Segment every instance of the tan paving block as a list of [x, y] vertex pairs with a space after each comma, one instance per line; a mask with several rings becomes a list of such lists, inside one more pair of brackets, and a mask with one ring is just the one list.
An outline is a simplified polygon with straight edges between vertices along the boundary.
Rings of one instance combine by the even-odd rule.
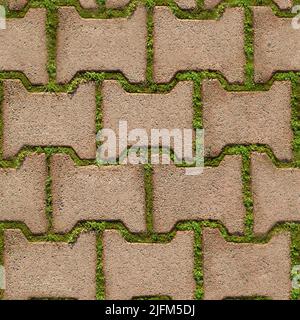
[[293, 135], [290, 123], [291, 119], [291, 84], [287, 81], [276, 81], [268, 91], [235, 92], [231, 92], [224, 90], [218, 80], [207, 80], [203, 82], [202, 92], [203, 104], [203, 123], [205, 134], [205, 153], [209, 156], [216, 156], [221, 153], [223, 146], [234, 144], [265, 144], [269, 145], [278, 159], [283, 160], [292, 160], [292, 144]]
[[98, 8], [98, 4], [96, 0], [79, 0], [81, 6], [86, 9], [96, 9]]
[[299, 30], [293, 29], [292, 24], [292, 18], [277, 18], [269, 7], [253, 7], [254, 23], [254, 69], [255, 73], [254, 78], [256, 82], [265, 82], [269, 80], [274, 72], [279, 71], [300, 71], [300, 55], [298, 53], [300, 49], [300, 45]]
[[291, 289], [290, 272], [290, 234], [284, 233], [274, 235], [268, 243], [263, 244], [226, 242], [220, 233], [218, 229], [203, 229], [203, 251], [204, 285], [204, 299], [211, 300], [217, 300], [230, 297], [243, 297], [264, 296], [279, 300], [284, 300], [289, 299]]
[[159, 232], [166, 232], [170, 231], [177, 221], [188, 220], [205, 220], [209, 219], [221, 221], [229, 231], [231, 233], [243, 233], [244, 227], [244, 220], [246, 212], [243, 204], [242, 185], [242, 180], [241, 175], [242, 165], [240, 156], [226, 156], [218, 167], [205, 167], [203, 174], [196, 176], [189, 176], [185, 175], [185, 169], [177, 167], [174, 165], [163, 166], [165, 165], [154, 166], [153, 177], [153, 203], [154, 229]]
[[127, 5], [128, 3], [129, 5], [130, 0], [106, 0], [105, 5], [106, 3], [106, 7], [111, 8], [121, 8]]
[[6, 0], [8, 4], [9, 9], [12, 10], [21, 10], [27, 5], [28, 1], [29, 0]]
[[[151, 129], [193, 129], [193, 83], [189, 81], [180, 82], [168, 93], [159, 94], [135, 93], [127, 93], [118, 82], [109, 80], [104, 82], [102, 88], [102, 93], [103, 101], [102, 105], [103, 121], [103, 128], [111, 128], [118, 136], [119, 128], [119, 121], [127, 121], [128, 132], [135, 129], [145, 129], [150, 139], [151, 135]], [[134, 142], [128, 141], [128, 145], [133, 145]]]
[[95, 85], [91, 83], [80, 85], [74, 94], [60, 93], [29, 93], [19, 80], [4, 80], [4, 93], [3, 116], [4, 125], [3, 146], [3, 154], [6, 159], [14, 156], [25, 146], [69, 146], [73, 148], [81, 158], [96, 158], [96, 110]]
[[147, 36], [146, 23], [146, 9], [143, 7], [138, 7], [132, 16], [128, 18], [102, 19], [84, 19], [80, 17], [74, 7], [63, 7], [59, 9], [59, 21], [57, 53], [57, 81], [61, 83], [69, 82], [75, 75], [78, 71], [120, 71], [132, 82], [142, 82], [145, 80], [146, 68], [146, 40]]
[[293, 0], [273, 0], [277, 5], [279, 8], [285, 10], [283, 9], [288, 9], [292, 8], [293, 4]]
[[245, 63], [244, 44], [244, 16], [243, 9], [239, 8], [227, 8], [220, 20], [185, 20], [176, 18], [169, 7], [161, 7], [155, 7], [154, 14], [154, 77], [156, 82], [169, 82], [178, 71], [191, 70], [213, 70], [221, 72], [230, 82], [243, 82], [244, 78], [244, 67]]
[[45, 155], [32, 154], [26, 158], [19, 169], [15, 169], [11, 168], [7, 169], [0, 169], [0, 221], [16, 221], [25, 223], [33, 233], [43, 233], [47, 231], [48, 224], [45, 211], [46, 207], [46, 193], [45, 189], [47, 176], [47, 169]]
[[47, 62], [46, 29], [45, 31], [46, 19], [46, 10], [37, 8], [38, 9], [30, 9], [27, 13], [24, 18], [10, 18], [6, 20], [6, 29], [0, 30], [0, 71], [19, 71], [24, 73], [29, 79], [32, 84], [45, 84], [48, 80], [48, 76], [46, 68]]
[[55, 232], [67, 232], [73, 228], [77, 222], [85, 220], [97, 220], [122, 221], [131, 232], [144, 232], [146, 229], [145, 206], [144, 173], [142, 166], [101, 166], [103, 167], [92, 166], [76, 167], [72, 160], [66, 155], [59, 154], [53, 156], [51, 163], [52, 186], [53, 198], [53, 224]]
[[218, 5], [220, 3], [221, 3], [222, 0], [204, 0], [204, 8], [207, 9], [212, 9]]
[[252, 153], [251, 160], [251, 173], [252, 177], [251, 182], [254, 200], [254, 232], [258, 234], [266, 234], [277, 222], [292, 221], [300, 221], [300, 170], [293, 168], [277, 168], [266, 154]]
[[185, 9], [195, 9], [197, 6], [196, 0], [174, 0], [175, 2], [180, 8]]
[[85, 233], [80, 235], [75, 244], [70, 244], [62, 242], [29, 242], [24, 236], [20, 230], [5, 230], [4, 260], [4, 264], [6, 272], [6, 289], [4, 292], [4, 299], [20, 300], [34, 298], [70, 298], [84, 300], [89, 299], [95, 299], [96, 293], [96, 264], [97, 260], [96, 249], [96, 239], [95, 234], [89, 233]]
[[194, 256], [193, 243], [194, 237], [192, 232], [182, 232], [178, 231], [174, 239], [169, 243], [160, 244], [156, 243], [127, 243], [118, 232], [114, 230], [104, 230], [103, 246], [104, 250], [103, 257], [105, 282], [106, 284], [106, 299], [112, 300], [127, 299], [142, 296], [153, 296], [160, 295], [169, 296], [173, 299], [177, 300], [194, 299], [195, 283], [193, 275], [194, 263]]

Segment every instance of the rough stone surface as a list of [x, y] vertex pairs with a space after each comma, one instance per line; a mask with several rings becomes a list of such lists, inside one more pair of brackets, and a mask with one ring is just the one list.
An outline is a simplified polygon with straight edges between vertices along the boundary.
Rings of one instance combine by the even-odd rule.
[[290, 237], [288, 233], [275, 234], [268, 243], [263, 244], [226, 242], [220, 233], [218, 229], [204, 229], [203, 234], [203, 251], [204, 285], [204, 298], [209, 300], [216, 299], [218, 300], [223, 298], [263, 296], [281, 300], [289, 299], [291, 289], [290, 272]]
[[300, 49], [300, 43], [299, 30], [292, 27], [292, 18], [277, 18], [269, 7], [253, 7], [254, 23], [254, 60], [255, 82], [267, 82], [276, 71], [289, 71], [300, 70], [300, 55], [296, 54]]
[[244, 44], [244, 16], [243, 9], [239, 8], [227, 8], [220, 20], [185, 20], [176, 18], [168, 7], [162, 7], [154, 8], [154, 79], [158, 82], [169, 82], [178, 71], [191, 70], [213, 70], [221, 72], [229, 82], [243, 82], [244, 78], [244, 67], [245, 63]]
[[[119, 137], [119, 121], [127, 121], [127, 128], [128, 132], [135, 129], [145, 129], [148, 135], [150, 144], [151, 129], [193, 129], [193, 83], [189, 81], [180, 82], [168, 93], [161, 94], [127, 93], [117, 81], [104, 81], [102, 89], [102, 93], [103, 101], [102, 106], [103, 128], [113, 129]], [[132, 145], [137, 141], [129, 139], [127, 145]], [[161, 140], [161, 144], [165, 143]], [[148, 145], [146, 141], [145, 145]]]
[[106, 7], [111, 8], [121, 8], [127, 5], [128, 3], [129, 5], [130, 0], [106, 0], [105, 5], [106, 3]]
[[197, 5], [196, 0], [175, 0], [175, 2], [180, 8], [185, 9], [193, 9], [197, 7]]
[[72, 146], [80, 158], [95, 158], [96, 152], [96, 126], [95, 122], [96, 112], [95, 85], [91, 83], [80, 85], [74, 94], [60, 93], [29, 93], [19, 80], [5, 80], [4, 85], [4, 93], [3, 116], [4, 125], [3, 148], [3, 154], [6, 159], [14, 156], [25, 146]]
[[252, 153], [251, 158], [251, 172], [252, 178], [251, 182], [254, 200], [254, 232], [258, 234], [266, 234], [277, 222], [292, 221], [300, 221], [300, 170], [295, 168], [277, 168], [266, 154]]
[[96, 0], [79, 0], [81, 6], [86, 9], [96, 9], [98, 8], [98, 4]]
[[146, 9], [142, 7], [138, 7], [132, 16], [128, 18], [102, 19], [84, 19], [79, 16], [74, 7], [63, 7], [59, 9], [59, 23], [57, 51], [57, 81], [61, 83], [69, 82], [75, 75], [78, 71], [120, 71], [132, 82], [142, 82], [145, 80], [146, 68], [146, 40], [147, 36], [146, 23]]
[[104, 272], [106, 284], [106, 299], [112, 300], [127, 299], [142, 296], [169, 296], [173, 299], [178, 300], [189, 300], [194, 298], [195, 284], [193, 276], [194, 263], [193, 236], [193, 232], [182, 232], [178, 231], [174, 239], [169, 243], [160, 244], [150, 243], [127, 243], [118, 232], [113, 230], [104, 231], [103, 242], [104, 251], [103, 255], [104, 267]]
[[76, 167], [71, 159], [67, 155], [59, 154], [53, 156], [51, 162], [52, 190], [53, 194], [53, 224], [55, 232], [67, 232], [71, 230], [77, 222], [84, 220], [98, 220], [121, 221], [125, 224], [127, 228], [133, 232], [142, 232], [146, 230], [144, 179], [144, 172], [142, 166], [101, 166], [103, 167], [92, 166]]
[[9, 0], [7, 1], [9, 9], [12, 10], [20, 10], [22, 9], [27, 5], [28, 1], [29, 0]]
[[293, 6], [293, 0], [273, 0], [277, 5], [279, 8], [284, 10], [289, 9]]
[[268, 91], [235, 92], [231, 92], [224, 90], [218, 80], [204, 80], [202, 89], [203, 109], [203, 123], [205, 135], [205, 151], [207, 156], [217, 156], [226, 145], [237, 144], [265, 144], [271, 147], [277, 158], [281, 160], [292, 160], [292, 143], [293, 135], [290, 123], [291, 119], [291, 84], [287, 81], [276, 81]]
[[45, 31], [46, 21], [46, 10], [37, 8], [38, 9], [30, 9], [27, 13], [24, 18], [12, 18], [6, 19], [6, 29], [0, 29], [0, 71], [19, 71], [25, 74], [33, 84], [45, 84], [48, 80], [48, 76], [46, 68], [47, 62], [46, 29]]
[[47, 174], [47, 170], [45, 156], [43, 155], [32, 154], [26, 158], [20, 168], [16, 169], [11, 168], [7, 169], [0, 169], [0, 221], [17, 221], [25, 223], [33, 233], [45, 233], [48, 225], [46, 215], [45, 190]]
[[154, 166], [153, 178], [154, 226], [155, 231], [162, 232], [166, 232], [170, 231], [177, 221], [186, 220], [203, 220], [207, 219], [218, 220], [226, 226], [230, 233], [243, 233], [244, 226], [245, 210], [243, 203], [241, 169], [241, 160], [240, 156], [226, 156], [218, 167], [205, 167], [203, 174], [196, 176], [187, 176], [184, 169], [171, 165], [166, 166], [162, 165]]
[[207, 9], [212, 9], [219, 4], [222, 0], [204, 0], [204, 8]]
[[29, 242], [24, 236], [20, 230], [5, 230], [4, 264], [6, 273], [6, 289], [4, 295], [4, 299], [16, 299], [20, 300], [34, 298], [59, 298], [88, 299], [95, 299], [96, 295], [96, 263], [97, 259], [96, 250], [96, 239], [95, 235], [91, 233], [81, 234], [74, 245], [60, 242]]

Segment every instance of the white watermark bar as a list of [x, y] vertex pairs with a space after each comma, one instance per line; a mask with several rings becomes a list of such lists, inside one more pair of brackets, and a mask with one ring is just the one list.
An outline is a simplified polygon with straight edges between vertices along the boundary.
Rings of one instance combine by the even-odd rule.
[[0, 264], [0, 289], [3, 290], [6, 288], [5, 275], [5, 270], [4, 266], [1, 266]]
[[2, 30], [6, 29], [6, 10], [4, 6], [0, 5], [0, 30]]

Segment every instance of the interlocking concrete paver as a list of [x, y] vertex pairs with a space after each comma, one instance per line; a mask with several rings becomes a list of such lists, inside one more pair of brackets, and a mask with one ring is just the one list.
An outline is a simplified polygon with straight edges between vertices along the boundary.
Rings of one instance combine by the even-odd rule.
[[86, 9], [96, 9], [98, 8], [98, 4], [96, 0], [79, 0], [81, 6]]
[[76, 167], [72, 160], [67, 155], [59, 154], [53, 156], [51, 163], [52, 189], [53, 197], [53, 224], [55, 232], [67, 232], [71, 230], [77, 222], [84, 220], [108, 220], [121, 221], [125, 224], [127, 228], [133, 232], [144, 232], [146, 228], [144, 178], [143, 166], [105, 166], [101, 167], [93, 166]]
[[103, 238], [103, 251], [104, 273], [106, 284], [106, 299], [118, 300], [121, 299], [130, 299], [134, 297], [162, 295], [169, 296], [173, 299], [193, 299], [195, 289], [195, 285], [193, 277], [194, 259], [193, 240], [194, 237], [192, 232], [182, 232], [178, 231], [174, 239], [169, 243], [132, 243], [126, 242], [118, 232], [114, 230], [105, 230]]
[[96, 126], [95, 122], [96, 112], [95, 85], [90, 83], [80, 85], [74, 94], [60, 93], [29, 93], [19, 80], [4, 80], [4, 87], [3, 120], [4, 124], [3, 141], [3, 154], [6, 159], [14, 156], [25, 146], [72, 146], [80, 158], [95, 158], [96, 152]]
[[299, 52], [300, 46], [299, 30], [292, 28], [292, 18], [282, 18], [276, 17], [271, 8], [267, 7], [253, 7], [254, 31], [254, 78], [256, 82], [267, 82], [276, 71], [289, 71], [300, 70], [300, 56], [295, 53]]
[[47, 173], [47, 169], [45, 155], [41, 154], [42, 155], [33, 154], [26, 158], [20, 168], [16, 169], [12, 168], [0, 169], [0, 221], [17, 221], [25, 223], [33, 233], [43, 233], [47, 231], [48, 222], [46, 216], [46, 192], [45, 192]]
[[12, 10], [20, 10], [22, 9], [27, 5], [28, 1], [29, 0], [9, 0], [7, 1], [9, 9]]
[[75, 244], [71, 244], [59, 242], [29, 242], [25, 237], [20, 230], [6, 230], [4, 234], [5, 247], [4, 252], [4, 264], [6, 272], [6, 288], [4, 296], [5, 299], [13, 299], [48, 298], [69, 298], [86, 300], [87, 299], [95, 299], [96, 295], [96, 239], [95, 234], [89, 233], [81, 234]]
[[196, 0], [175, 0], [175, 2], [180, 8], [185, 9], [193, 9], [197, 7], [197, 5]]
[[251, 182], [254, 200], [254, 232], [257, 234], [266, 234], [277, 222], [290, 221], [300, 221], [300, 170], [297, 168], [277, 168], [266, 154], [252, 153], [251, 160], [251, 174], [252, 178]]
[[203, 249], [204, 299], [222, 299], [230, 297], [248, 297], [261, 296], [270, 297], [274, 299], [289, 299], [291, 289], [290, 272], [290, 259], [289, 255], [290, 245], [290, 236], [287, 232], [274, 235], [268, 243], [263, 244], [226, 242], [218, 230], [206, 228], [203, 231]]
[[188, 220], [198, 220], [211, 219], [221, 221], [231, 233], [243, 233], [244, 226], [245, 210], [243, 203], [241, 169], [242, 171], [241, 156], [226, 156], [218, 167], [206, 167], [201, 175], [195, 176], [189, 176], [185, 175], [184, 168], [162, 165], [153, 167], [153, 200], [154, 230], [160, 232], [169, 232], [177, 221]]
[[203, 125], [205, 132], [205, 149], [206, 155], [213, 156], [217, 156], [226, 145], [239, 144], [266, 144], [271, 147], [275, 155], [281, 160], [291, 160], [293, 155], [292, 152], [292, 143], [293, 135], [290, 123], [291, 121], [291, 84], [287, 81], [274, 82], [271, 88], [267, 91], [231, 92], [224, 90], [218, 80], [204, 80], [202, 89], [203, 109]]
[[178, 71], [191, 70], [213, 70], [221, 72], [230, 82], [243, 82], [244, 78], [245, 53], [244, 52], [244, 18], [243, 9], [239, 8], [227, 8], [220, 20], [198, 20], [180, 19], [176, 18], [168, 7], [155, 7], [154, 16], [154, 79], [158, 82], [169, 82]]
[[292, 8], [293, 4], [293, 0], [273, 0], [281, 10], [282, 8], [283, 10]]
[[111, 8], [121, 8], [127, 5], [128, 3], [129, 5], [130, 0], [106, 0], [105, 5], [106, 3], [106, 7]]
[[69, 82], [78, 71], [121, 71], [132, 82], [142, 82], [145, 80], [146, 68], [146, 40], [147, 36], [146, 23], [146, 10], [142, 7], [138, 7], [132, 16], [128, 18], [102, 19], [82, 19], [73, 7], [62, 7], [59, 11], [59, 23], [57, 51], [57, 81], [61, 83]]
[[219, 4], [222, 0], [204, 0], [204, 8], [207, 9], [212, 9]]
[[33, 84], [44, 84], [48, 82], [47, 63], [46, 27], [46, 10], [39, 8], [35, 9], [30, 9], [27, 13], [24, 18], [10, 18], [6, 19], [6, 29], [0, 29], [0, 71], [19, 71], [25, 74]]
[[[103, 127], [112, 129], [118, 134], [119, 121], [127, 121], [127, 128], [128, 132], [135, 129], [145, 129], [149, 137], [151, 137], [151, 129], [193, 129], [193, 116], [194, 112], [193, 105], [193, 83], [190, 81], [179, 82], [169, 93], [160, 94], [156, 93], [152, 94], [144, 93], [127, 93], [117, 81], [104, 81], [102, 88], [102, 99], [103, 97], [102, 109]], [[128, 141], [128, 145], [132, 145], [132, 141]]]

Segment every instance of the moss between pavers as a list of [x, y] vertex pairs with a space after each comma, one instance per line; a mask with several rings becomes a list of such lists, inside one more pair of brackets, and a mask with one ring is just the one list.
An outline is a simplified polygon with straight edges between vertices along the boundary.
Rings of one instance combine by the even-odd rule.
[[[238, 146], [226, 146], [218, 157], [205, 160], [205, 166], [217, 166], [226, 154], [241, 154], [243, 161], [242, 176], [243, 184], [244, 204], [246, 208], [245, 227], [245, 236], [231, 236], [220, 222], [212, 221], [198, 222], [194, 221], [180, 222], [168, 234], [157, 234], [153, 232], [153, 201], [152, 170], [151, 165], [146, 165], [144, 170], [145, 176], [146, 210], [147, 234], [131, 234], [121, 222], [86, 222], [78, 223], [69, 234], [61, 235], [52, 233], [52, 204], [50, 168], [50, 156], [55, 153], [67, 153], [77, 165], [87, 165], [96, 164], [96, 160], [81, 160], [76, 154], [72, 148], [52, 147], [26, 147], [14, 158], [10, 160], [3, 160], [2, 152], [0, 148], [0, 168], [14, 167], [18, 169], [26, 156], [32, 152], [47, 153], [48, 177], [46, 184], [47, 201], [46, 206], [46, 213], [49, 223], [49, 233], [39, 236], [33, 236], [29, 230], [24, 224], [16, 222], [0, 222], [0, 264], [3, 263], [3, 231], [8, 228], [17, 228], [22, 230], [29, 241], [65, 241], [74, 243], [81, 232], [92, 230], [97, 232], [97, 299], [105, 299], [105, 282], [102, 261], [102, 234], [105, 229], [117, 229], [128, 242], [168, 242], [172, 240], [178, 230], [193, 230], [195, 234], [194, 250], [195, 254], [195, 268], [194, 273], [196, 284], [195, 298], [200, 300], [203, 296], [203, 273], [202, 266], [201, 235], [203, 227], [210, 227], [219, 228], [226, 241], [261, 243], [267, 242], [276, 232], [289, 231], [292, 237], [291, 252], [292, 265], [300, 264], [300, 225], [295, 223], [278, 223], [265, 237], [257, 238], [253, 236], [253, 201], [250, 183], [250, 154], [254, 151], [267, 153], [277, 167], [300, 167], [300, 120], [299, 115], [300, 85], [300, 72], [283, 72], [277, 73], [265, 84], [254, 84], [253, 47], [253, 20], [251, 6], [256, 5], [266, 5], [271, 7], [274, 13], [281, 17], [294, 17], [288, 10], [282, 11], [270, 0], [230, 0], [221, 2], [214, 10], [203, 11], [203, 0], [197, 0], [198, 7], [193, 10], [181, 10], [173, 0], [134, 0], [121, 10], [105, 9], [105, 0], [98, 0], [99, 10], [86, 10], [81, 7], [78, 0], [31, 0], [25, 8], [19, 12], [8, 11], [7, 18], [22, 18], [30, 8], [43, 7], [47, 9], [47, 21], [46, 25], [48, 56], [47, 68], [49, 76], [49, 83], [44, 86], [32, 86], [26, 76], [19, 72], [0, 72], [0, 104], [3, 99], [3, 86], [1, 80], [6, 79], [20, 79], [29, 92], [74, 92], [80, 83], [88, 81], [97, 81], [97, 87], [96, 100], [97, 104], [96, 123], [97, 130], [101, 129], [102, 114], [101, 109], [101, 82], [106, 79], [116, 79], [126, 91], [131, 92], [161, 93], [168, 92], [180, 81], [189, 80], [194, 81], [194, 128], [202, 128], [201, 105], [201, 83], [203, 79], [217, 78], [226, 90], [241, 91], [255, 91], [268, 90], [275, 80], [290, 80], [292, 84], [292, 95], [291, 99], [292, 111], [291, 125], [294, 133], [293, 147], [295, 161], [288, 163], [278, 161], [269, 147], [262, 145]], [[228, 84], [225, 79], [220, 73], [208, 71], [196, 72], [178, 72], [170, 83], [158, 85], [153, 82], [153, 9], [155, 5], [168, 5], [178, 18], [191, 19], [218, 19], [227, 7], [242, 6], [245, 10], [245, 23], [244, 21], [246, 62], [245, 69], [246, 80], [244, 85]], [[69, 84], [63, 85], [56, 84], [56, 39], [58, 23], [58, 7], [68, 5], [75, 6], [82, 17], [106, 19], [110, 18], [125, 17], [131, 15], [139, 4], [146, 5], [148, 14], [147, 19], [147, 70], [146, 83], [135, 85], [129, 83], [121, 73], [97, 72], [86, 72], [78, 73]], [[0, 109], [0, 145], [2, 145], [3, 122]], [[293, 290], [291, 295], [292, 299], [297, 299], [300, 295], [300, 290]], [[169, 297], [139, 297], [143, 299], [164, 299]], [[250, 297], [258, 299], [265, 299], [265, 297]], [[0, 4], [7, 1], [0, 0]], [[296, 0], [295, 4], [300, 2]]]

